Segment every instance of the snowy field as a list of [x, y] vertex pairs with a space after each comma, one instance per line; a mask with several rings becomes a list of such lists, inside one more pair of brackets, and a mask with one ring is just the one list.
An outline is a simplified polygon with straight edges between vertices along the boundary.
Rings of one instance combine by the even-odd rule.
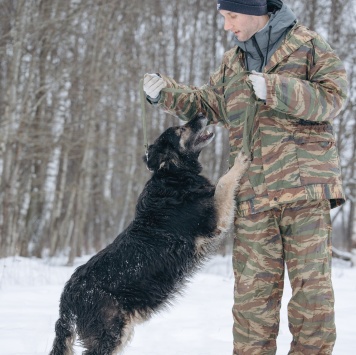
[[[227, 355], [232, 353], [232, 336], [231, 332], [232, 320], [231, 312], [233, 292], [233, 276], [229, 258], [216, 257], [208, 263], [204, 269], [196, 275], [187, 288], [184, 297], [179, 297], [172, 308], [156, 316], [149, 322], [137, 327], [134, 338], [126, 350], [124, 355]], [[65, 282], [75, 268], [60, 266], [64, 260], [47, 261], [19, 258], [0, 259], [0, 355], [29, 355], [48, 354], [54, 337], [54, 324], [57, 318], [59, 297]], [[336, 300], [336, 318], [338, 337], [333, 355], [356, 355], [356, 269], [338, 263], [334, 265], [333, 278]], [[287, 355], [291, 338], [288, 329], [286, 306], [291, 293], [287, 280], [282, 306], [280, 334], [278, 338], [278, 355]], [[88, 259], [77, 260], [76, 267]], [[76, 354], [81, 354], [81, 348], [76, 346]]]

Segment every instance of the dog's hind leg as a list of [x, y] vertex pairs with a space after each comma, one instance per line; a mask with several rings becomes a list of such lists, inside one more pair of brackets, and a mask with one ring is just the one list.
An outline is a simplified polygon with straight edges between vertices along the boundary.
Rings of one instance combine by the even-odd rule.
[[[133, 335], [135, 326], [146, 319], [137, 313], [133, 315], [109, 306], [104, 309], [101, 309], [100, 316], [90, 322], [89, 326], [81, 331], [82, 336], [81, 339], [85, 349], [88, 349], [83, 353], [86, 355], [107, 355], [122, 354], [124, 349], [131, 339]], [[107, 303], [111, 302], [108, 298]]]
[[217, 234], [228, 231], [234, 220], [235, 204], [235, 195], [239, 188], [239, 183], [242, 177], [245, 173], [250, 165], [250, 160], [241, 150], [237, 155], [233, 166], [227, 173], [220, 178], [217, 184], [214, 197], [217, 216]]
[[135, 326], [142, 323], [150, 318], [150, 313], [148, 312], [143, 315], [138, 312], [134, 312], [136, 313], [130, 315], [126, 317], [127, 321], [126, 319], [125, 325], [121, 332], [120, 341], [114, 353], [117, 354], [121, 354], [123, 350], [126, 346], [132, 339], [134, 334], [134, 330]]
[[120, 344], [121, 346], [122, 333], [122, 329], [121, 322], [117, 323], [118, 324], [112, 323], [99, 322], [90, 325], [95, 331], [95, 335], [94, 335], [81, 339], [84, 347], [86, 350], [82, 353], [85, 355], [113, 355], [117, 353], [117, 350]]
[[131, 340], [133, 336], [134, 332], [134, 327], [132, 323], [130, 323], [124, 328], [120, 338], [120, 341], [118, 342], [114, 351], [113, 354], [121, 354], [126, 346]]
[[62, 313], [56, 323], [55, 328], [56, 337], [55, 337], [50, 355], [70, 355], [74, 354], [73, 349], [73, 345], [75, 337], [72, 321], [66, 314]]
[[127, 338], [126, 330], [128, 329], [127, 324], [127, 320], [122, 313], [114, 309], [111, 309], [112, 313], [110, 314], [110, 309], [107, 309], [99, 311], [95, 320], [91, 320], [89, 324], [86, 324], [85, 329], [78, 331], [81, 340], [85, 349], [87, 349], [82, 353], [85, 355], [112, 355], [117, 354], [119, 349], [122, 350], [128, 339]]

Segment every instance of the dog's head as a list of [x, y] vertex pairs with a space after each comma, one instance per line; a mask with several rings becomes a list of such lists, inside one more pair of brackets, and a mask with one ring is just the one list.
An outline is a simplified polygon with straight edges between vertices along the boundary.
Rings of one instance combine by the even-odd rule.
[[206, 126], [208, 121], [206, 117], [201, 114], [199, 114], [185, 125], [168, 128], [153, 144], [149, 146], [147, 154], [144, 158], [145, 161], [149, 170], [155, 172], [159, 170], [178, 170], [187, 169], [201, 172], [201, 167], [198, 161], [198, 157], [202, 149], [210, 143], [214, 137], [214, 133], [205, 131]]

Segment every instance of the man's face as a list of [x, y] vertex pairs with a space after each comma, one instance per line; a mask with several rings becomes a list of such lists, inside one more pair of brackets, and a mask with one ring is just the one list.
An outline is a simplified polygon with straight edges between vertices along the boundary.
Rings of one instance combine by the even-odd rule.
[[224, 17], [224, 28], [226, 31], [230, 31], [234, 33], [238, 40], [242, 42], [246, 41], [252, 37], [260, 28], [260, 16], [256, 16], [237, 13], [224, 10], [220, 10], [220, 14]]

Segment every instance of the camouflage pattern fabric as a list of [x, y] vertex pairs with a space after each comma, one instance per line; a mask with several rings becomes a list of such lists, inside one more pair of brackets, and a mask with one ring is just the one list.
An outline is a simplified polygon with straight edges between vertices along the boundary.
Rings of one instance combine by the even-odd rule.
[[293, 293], [288, 308], [289, 327], [293, 337], [289, 354], [298, 355], [331, 354], [336, 336], [334, 320], [334, 298], [331, 281], [331, 236], [330, 205], [328, 200], [320, 201], [290, 203], [268, 211], [246, 216], [237, 216], [235, 222], [236, 236], [234, 242], [233, 258], [235, 278], [235, 300], [233, 309], [234, 323], [234, 354], [243, 355], [270, 355], [276, 353], [276, 339], [279, 327], [279, 313], [284, 282], [284, 267], [286, 263]]
[[253, 160], [249, 170], [241, 182], [241, 189], [237, 200], [239, 212], [246, 215], [261, 212], [284, 203], [329, 199], [332, 208], [344, 202], [338, 155], [333, 134], [332, 120], [340, 111], [347, 94], [347, 85], [346, 74], [342, 63], [326, 42], [317, 34], [296, 23], [281, 45], [272, 56], [263, 72], [267, 85], [267, 98], [265, 103], [257, 100], [246, 77], [226, 87], [218, 86], [231, 80], [244, 71], [244, 53], [237, 47], [233, 48], [225, 53], [221, 66], [210, 78], [210, 83], [200, 88], [182, 85], [167, 76], [161, 75], [167, 80], [168, 88], [188, 90], [196, 90], [192, 92], [182, 92], [162, 91], [158, 105], [168, 112], [187, 120], [202, 111], [213, 123], [226, 125], [221, 116], [226, 112], [229, 123], [229, 134], [231, 154], [231, 162], [242, 146], [244, 121], [253, 120], [252, 144]]

